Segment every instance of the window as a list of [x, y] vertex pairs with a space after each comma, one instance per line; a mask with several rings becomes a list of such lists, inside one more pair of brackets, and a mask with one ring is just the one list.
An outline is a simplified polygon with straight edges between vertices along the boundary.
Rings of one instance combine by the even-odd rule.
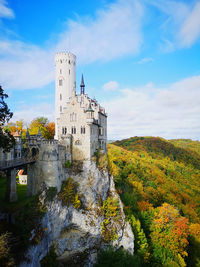
[[68, 63], [70, 64], [70, 62], [71, 64], [70, 59]]
[[82, 145], [82, 144], [80, 140], [76, 140], [78, 141], [75, 141], [75, 145]]
[[62, 74], [62, 69], [60, 69], [60, 74]]
[[72, 134], [76, 134], [76, 127], [74, 126], [72, 126], [71, 132]]
[[70, 73], [70, 68], [69, 70], [69, 75]]
[[60, 60], [60, 63], [62, 63], [62, 60]]
[[59, 86], [62, 86], [63, 84], [63, 82], [60, 78], [59, 82]]
[[62, 127], [62, 134], [65, 135], [67, 134], [67, 127]]
[[60, 112], [62, 112], [62, 106], [60, 106]]
[[81, 126], [81, 134], [85, 134], [85, 127], [83, 126]]
[[60, 94], [60, 100], [62, 100], [62, 94]]
[[99, 135], [101, 135], [102, 137], [103, 133], [103, 128], [101, 126], [99, 129]]
[[73, 112], [74, 113], [70, 114], [70, 121], [72, 122], [77, 120], [77, 114]]

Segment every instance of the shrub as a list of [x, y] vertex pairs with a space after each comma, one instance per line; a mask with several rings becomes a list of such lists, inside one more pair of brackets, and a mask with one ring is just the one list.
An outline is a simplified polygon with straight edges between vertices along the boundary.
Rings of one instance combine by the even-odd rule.
[[121, 248], [115, 251], [112, 247], [109, 247], [106, 251], [102, 250], [98, 253], [97, 259], [97, 263], [93, 266], [98, 267], [129, 267], [131, 266], [136, 267], [143, 266], [139, 258], [136, 256], [131, 255], [130, 253], [126, 251]]
[[41, 267], [57, 267], [58, 265], [57, 261], [56, 260], [57, 256], [55, 252], [55, 248], [53, 244], [50, 248], [50, 249], [46, 256], [40, 261]]
[[81, 205], [81, 201], [80, 200], [77, 192], [77, 188], [78, 184], [73, 181], [71, 177], [70, 176], [68, 180], [63, 182], [61, 190], [59, 194], [58, 195], [58, 200], [62, 200], [62, 205], [65, 206], [70, 206], [68, 205], [73, 204], [74, 208], [75, 208], [79, 209]]
[[49, 187], [47, 191], [46, 200], [51, 201], [53, 200], [57, 193], [57, 188], [55, 187]]
[[101, 224], [101, 229], [102, 235], [105, 241], [108, 242], [116, 240], [118, 238], [117, 234], [117, 230], [116, 227], [119, 222], [120, 224], [121, 217], [119, 204], [117, 198], [109, 197], [103, 202], [102, 210], [104, 217], [104, 219]]
[[9, 239], [10, 241], [11, 234], [7, 232], [8, 233], [1, 234], [0, 237], [0, 266], [4, 266], [7, 267], [11, 266], [15, 266], [14, 261], [11, 255], [10, 250]]
[[64, 168], [68, 168], [72, 166], [72, 163], [68, 160], [66, 161], [64, 166], [66, 167]]

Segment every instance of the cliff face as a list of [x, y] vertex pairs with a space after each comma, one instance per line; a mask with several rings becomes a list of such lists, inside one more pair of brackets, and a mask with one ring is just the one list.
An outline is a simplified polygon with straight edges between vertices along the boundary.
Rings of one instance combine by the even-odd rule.
[[[40, 261], [48, 252], [51, 246], [54, 245], [58, 260], [61, 265], [71, 262], [77, 266], [93, 266], [96, 259], [97, 253], [100, 248], [105, 248], [109, 243], [116, 247], [123, 247], [131, 253], [133, 253], [134, 245], [134, 237], [129, 223], [125, 222], [125, 217], [120, 199], [115, 190], [113, 180], [106, 171], [100, 171], [96, 168], [96, 164], [92, 161], [84, 161], [81, 172], [77, 173], [66, 171], [66, 179], [70, 178], [79, 185], [77, 187], [79, 197], [81, 201], [81, 206], [78, 210], [72, 204], [67, 206], [62, 206], [62, 202], [57, 195], [54, 200], [46, 203], [48, 210], [42, 221], [42, 226], [45, 230], [45, 234], [38, 245], [30, 247], [26, 256], [28, 260], [21, 263], [20, 267], [29, 266], [40, 266]], [[111, 215], [105, 212], [107, 199], [112, 200], [118, 205], [117, 211]], [[45, 197], [45, 189], [42, 194], [41, 199]], [[107, 240], [109, 235], [110, 240]]]

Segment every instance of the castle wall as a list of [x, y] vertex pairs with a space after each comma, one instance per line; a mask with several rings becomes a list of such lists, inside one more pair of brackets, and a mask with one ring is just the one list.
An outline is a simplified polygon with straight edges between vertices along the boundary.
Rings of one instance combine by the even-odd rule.
[[41, 186], [43, 182], [49, 187], [55, 187], [60, 190], [62, 182], [65, 178], [64, 174], [65, 170], [64, 166], [66, 159], [66, 151], [65, 147], [58, 144], [58, 141], [54, 140], [44, 140], [41, 145], [39, 151], [38, 159], [36, 163], [31, 165], [28, 165], [27, 172], [28, 177], [27, 182], [27, 192], [29, 196], [34, 195], [41, 190]]

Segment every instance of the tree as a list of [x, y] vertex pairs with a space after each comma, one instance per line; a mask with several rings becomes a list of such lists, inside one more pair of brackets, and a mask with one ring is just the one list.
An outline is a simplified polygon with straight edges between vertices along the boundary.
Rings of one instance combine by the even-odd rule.
[[46, 126], [47, 131], [45, 136], [44, 137], [44, 138], [49, 139], [54, 139], [55, 131], [55, 123], [53, 122], [49, 122]]
[[5, 100], [8, 96], [9, 95], [5, 94], [1, 86], [0, 87], [0, 148], [3, 148], [4, 151], [8, 151], [13, 147], [15, 140], [14, 142], [14, 137], [12, 136], [8, 130], [4, 130], [3, 127], [6, 122], [7, 124], [11, 117], [12, 119], [13, 114], [9, 109], [6, 103], [5, 104]]
[[35, 119], [30, 123], [29, 128], [30, 134], [37, 134], [39, 129], [40, 128], [42, 135], [45, 139], [53, 139], [55, 134], [55, 123], [53, 122], [49, 122], [47, 118], [43, 117], [39, 117]]

